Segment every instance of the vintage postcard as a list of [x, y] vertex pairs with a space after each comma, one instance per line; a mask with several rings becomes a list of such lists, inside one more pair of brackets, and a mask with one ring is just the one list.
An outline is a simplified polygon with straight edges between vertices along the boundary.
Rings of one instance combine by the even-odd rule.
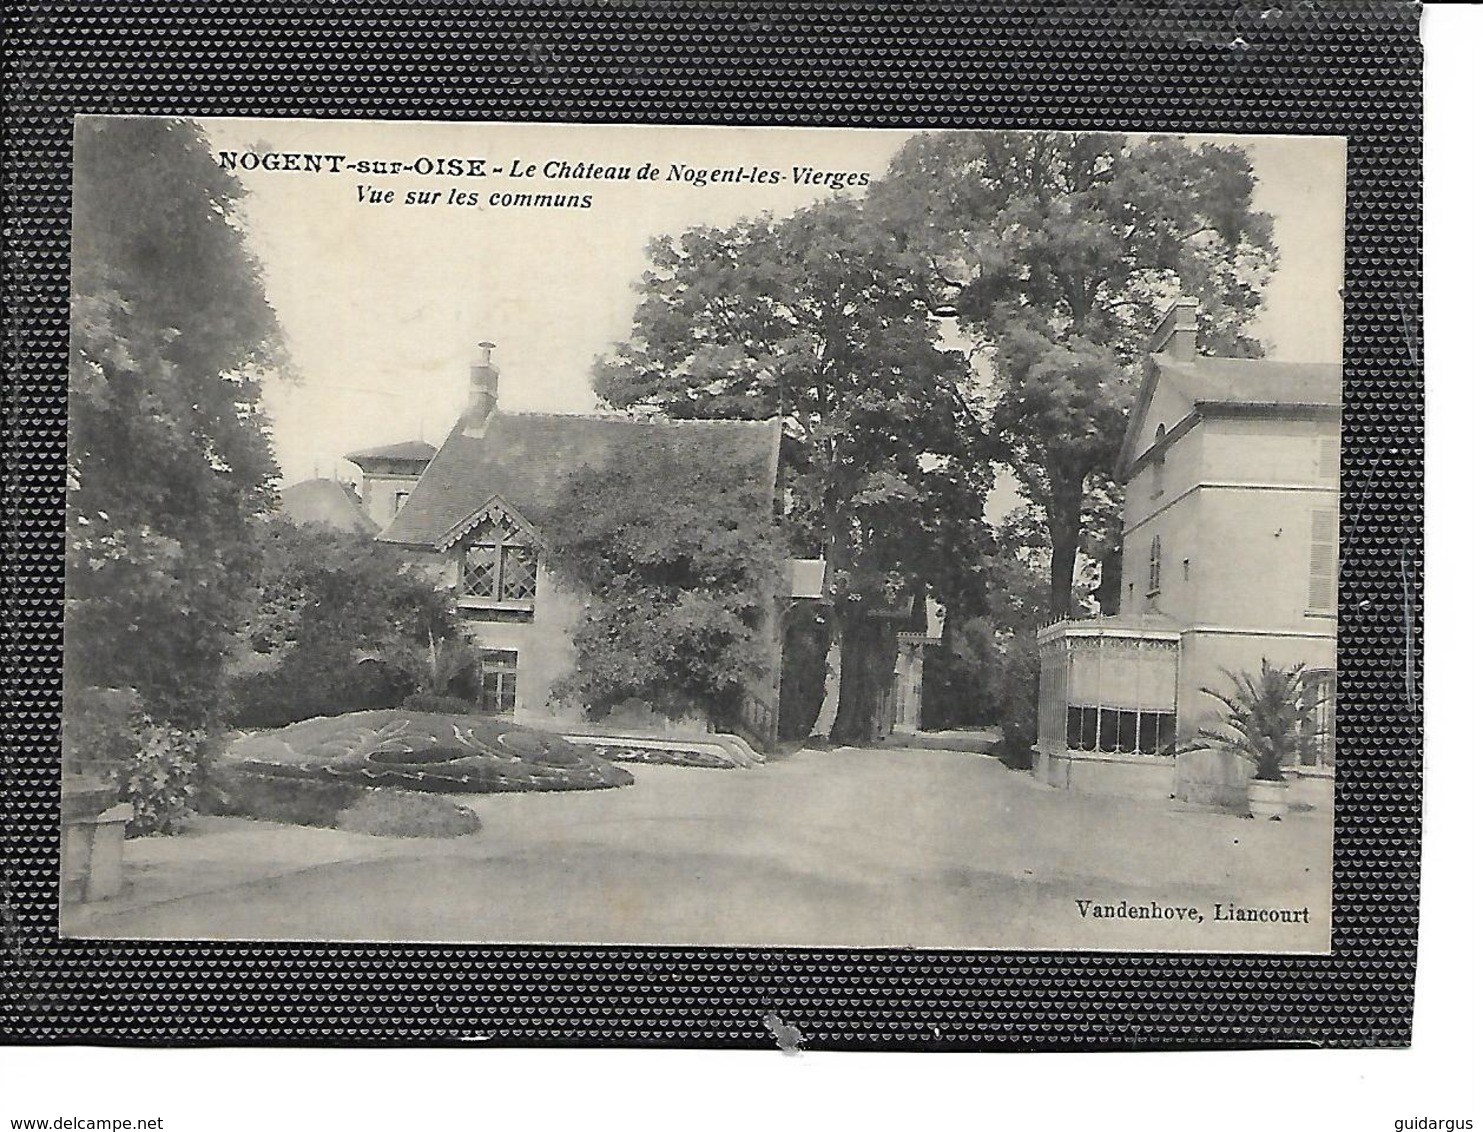
[[1335, 741], [1345, 141], [1337, 137], [83, 117], [75, 122], [61, 932], [83, 938], [1305, 953], [1330, 952]]

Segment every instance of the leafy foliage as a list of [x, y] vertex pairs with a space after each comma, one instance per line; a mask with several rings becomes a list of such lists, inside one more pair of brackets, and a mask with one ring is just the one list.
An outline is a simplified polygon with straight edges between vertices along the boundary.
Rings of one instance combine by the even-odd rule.
[[186, 732], [173, 726], [146, 721], [137, 734], [137, 741], [124, 758], [116, 773], [122, 799], [133, 805], [134, 815], [126, 827], [128, 835], [159, 834], [171, 835], [181, 831], [189, 817], [194, 796], [204, 734], [198, 731]]
[[313, 716], [399, 704], [416, 690], [443, 695], [461, 690], [468, 694], [474, 655], [462, 639], [452, 595], [406, 562], [397, 550], [359, 534], [340, 532], [323, 525], [300, 527], [279, 516], [258, 525], [261, 569], [257, 577], [255, 609], [238, 642], [231, 685], [234, 720], [242, 726], [275, 726]]
[[472, 700], [429, 692], [415, 692], [404, 699], [400, 706], [410, 711], [427, 712], [446, 714], [468, 714], [476, 710]]
[[94, 777], [117, 786], [119, 800], [133, 804], [134, 814], [126, 829], [129, 836], [176, 833], [185, 825], [203, 767], [204, 735], [155, 722], [144, 712], [139, 694], [133, 689], [80, 688], [70, 695], [62, 726], [63, 770]]
[[574, 636], [576, 669], [557, 686], [556, 695], [580, 703], [597, 718], [626, 699], [638, 698], [673, 718], [698, 710], [719, 724], [736, 721], [747, 683], [762, 672], [769, 635], [768, 618], [781, 581], [776, 572], [782, 549], [772, 515], [772, 488], [754, 461], [717, 447], [710, 462], [696, 463], [688, 451], [655, 441], [617, 467], [584, 469], [571, 477], [543, 528], [552, 546], [548, 558], [558, 579], [590, 596]]
[[704, 227], [654, 241], [630, 338], [597, 366], [594, 388], [610, 405], [653, 409], [674, 417], [779, 417], [783, 428], [784, 532], [794, 553], [825, 558], [832, 641], [843, 644], [845, 675], [835, 739], [867, 738], [890, 666], [851, 652], [895, 651], [890, 634], [865, 614], [903, 607], [919, 592], [946, 584], [947, 577], [973, 561], [985, 485], [963, 443], [976, 433], [959, 388], [968, 373], [963, 355], [943, 348], [929, 312], [924, 261], [885, 235], [854, 200], [839, 197], [780, 220], [765, 216], [723, 229]]
[[261, 379], [277, 364], [278, 327], [235, 216], [242, 186], [215, 165], [200, 129], [185, 122], [146, 118], [80, 119], [76, 128], [67, 516], [66, 674], [70, 690], [89, 686], [137, 689], [151, 717], [189, 727], [205, 724], [216, 714], [220, 678], [256, 563], [250, 520], [269, 506], [275, 466], [259, 401]]
[[1256, 177], [1240, 147], [1105, 134], [950, 132], [911, 139], [873, 190], [868, 204], [878, 222], [929, 261], [933, 301], [955, 306], [961, 327], [992, 362], [993, 380], [980, 408], [989, 457], [1014, 471], [1031, 503], [1042, 513], [1051, 546], [1052, 609], [1064, 613], [1071, 608], [1076, 555], [1082, 550], [1087, 493], [1117, 496], [1111, 474], [1131, 394], [1137, 358], [1164, 305], [1179, 292], [1200, 300], [1199, 346], [1211, 352], [1255, 357], [1261, 347], [1244, 329], [1261, 305], [1261, 289], [1275, 261], [1270, 217], [1251, 206]]
[[133, 689], [85, 688], [69, 689], [61, 729], [63, 773], [88, 775], [111, 780], [116, 769], [130, 755], [145, 719], [139, 693]]
[[1225, 672], [1231, 686], [1226, 692], [1203, 687], [1201, 691], [1215, 699], [1226, 709], [1222, 729], [1202, 728], [1190, 749], [1217, 748], [1238, 754], [1253, 763], [1255, 779], [1279, 782], [1283, 780], [1282, 768], [1296, 760], [1301, 742], [1301, 729], [1316, 708], [1315, 704], [1306, 701], [1302, 693], [1306, 666], [1299, 664], [1289, 667], [1273, 666], [1264, 657], [1258, 674]]

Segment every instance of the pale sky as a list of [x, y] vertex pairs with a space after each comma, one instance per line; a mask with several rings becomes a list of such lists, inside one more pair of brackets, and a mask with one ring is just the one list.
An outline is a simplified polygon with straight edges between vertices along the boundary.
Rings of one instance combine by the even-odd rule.
[[[439, 444], [462, 408], [477, 342], [492, 338], [501, 375], [500, 404], [508, 410], [582, 411], [594, 408], [588, 378], [595, 358], [628, 333], [649, 238], [704, 223], [723, 225], [767, 210], [781, 216], [832, 193], [828, 186], [794, 185], [794, 166], [880, 176], [911, 130], [618, 126], [214, 119], [203, 122], [215, 151], [337, 154], [352, 162], [456, 158], [485, 160], [492, 174], [485, 177], [236, 169], [248, 192], [242, 214], [299, 376], [298, 383], [271, 382], [265, 396], [285, 484], [318, 474], [354, 478], [357, 470], [341, 458], [356, 449], [415, 437]], [[1273, 214], [1282, 262], [1267, 291], [1267, 310], [1255, 328], [1275, 358], [1333, 362], [1340, 359], [1344, 150], [1342, 138], [1236, 138], [1248, 147], [1260, 182], [1256, 205]], [[658, 167], [655, 181], [548, 179], [541, 175], [546, 161]], [[672, 167], [780, 170], [780, 184], [696, 184], [668, 178]], [[490, 206], [495, 193], [590, 193], [589, 209]], [[394, 204], [359, 204], [358, 187], [394, 190]], [[408, 191], [438, 191], [437, 204], [405, 205]], [[478, 194], [476, 207], [448, 203], [453, 189]], [[514, 163], [537, 166], [533, 178], [511, 178]]]

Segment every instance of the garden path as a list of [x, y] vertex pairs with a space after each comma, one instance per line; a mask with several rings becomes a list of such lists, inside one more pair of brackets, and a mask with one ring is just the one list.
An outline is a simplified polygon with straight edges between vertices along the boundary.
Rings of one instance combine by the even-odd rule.
[[[1172, 804], [1052, 791], [991, 758], [958, 752], [844, 749], [800, 752], [754, 771], [723, 771], [637, 766], [632, 788], [574, 793], [487, 795], [470, 800], [484, 823], [479, 834], [449, 841], [399, 840], [222, 818], [202, 819], [190, 836], [128, 843], [129, 889], [118, 899], [71, 913], [63, 930], [87, 937], [617, 943], [674, 945], [849, 946], [1325, 951], [1328, 941], [1332, 809], [1320, 785], [1306, 782], [1294, 790], [1308, 801], [1284, 822], [1262, 822], [1179, 809]], [[1089, 918], [1076, 902], [1189, 905], [1205, 915], [1204, 923]], [[1214, 904], [1311, 909], [1308, 925], [1214, 922]]]

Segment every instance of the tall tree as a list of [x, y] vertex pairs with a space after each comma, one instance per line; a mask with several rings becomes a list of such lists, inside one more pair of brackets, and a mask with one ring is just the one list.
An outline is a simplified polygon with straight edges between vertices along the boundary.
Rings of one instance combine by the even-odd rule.
[[703, 227], [653, 241], [631, 336], [596, 366], [594, 388], [611, 406], [648, 408], [676, 417], [782, 418], [785, 529], [795, 554], [825, 559], [830, 685], [814, 731], [840, 742], [861, 741], [879, 733], [894, 664], [895, 632], [890, 615], [973, 559], [962, 546], [980, 534], [983, 484], [973, 482], [963, 444], [972, 433], [965, 405], [953, 392], [968, 374], [962, 354], [941, 349], [938, 327], [929, 315], [920, 257], [894, 244], [869, 223], [858, 201], [838, 197], [781, 220], [763, 216], [723, 229]]
[[1240, 147], [1102, 134], [952, 132], [911, 139], [873, 190], [868, 204], [879, 223], [928, 260], [936, 302], [955, 306], [962, 330], [985, 349], [993, 368], [992, 388], [981, 410], [992, 458], [1013, 469], [1030, 501], [1042, 512], [1051, 548], [1052, 612], [1070, 611], [1077, 554], [1083, 545], [1089, 497], [1116, 491], [1111, 475], [1143, 345], [1164, 305], [1179, 292], [1200, 300], [1199, 343], [1207, 351], [1255, 356], [1261, 347], [1245, 330], [1261, 303], [1261, 288], [1274, 263], [1270, 217], [1252, 207], [1255, 179], [1248, 156]]
[[134, 687], [154, 717], [190, 726], [209, 721], [217, 711], [223, 661], [246, 608], [255, 558], [249, 519], [269, 506], [276, 469], [259, 403], [260, 378], [277, 360], [278, 327], [236, 217], [242, 186], [216, 166], [200, 128], [188, 122], [142, 118], [83, 118], [76, 127], [67, 518], [66, 674], [70, 686]]

